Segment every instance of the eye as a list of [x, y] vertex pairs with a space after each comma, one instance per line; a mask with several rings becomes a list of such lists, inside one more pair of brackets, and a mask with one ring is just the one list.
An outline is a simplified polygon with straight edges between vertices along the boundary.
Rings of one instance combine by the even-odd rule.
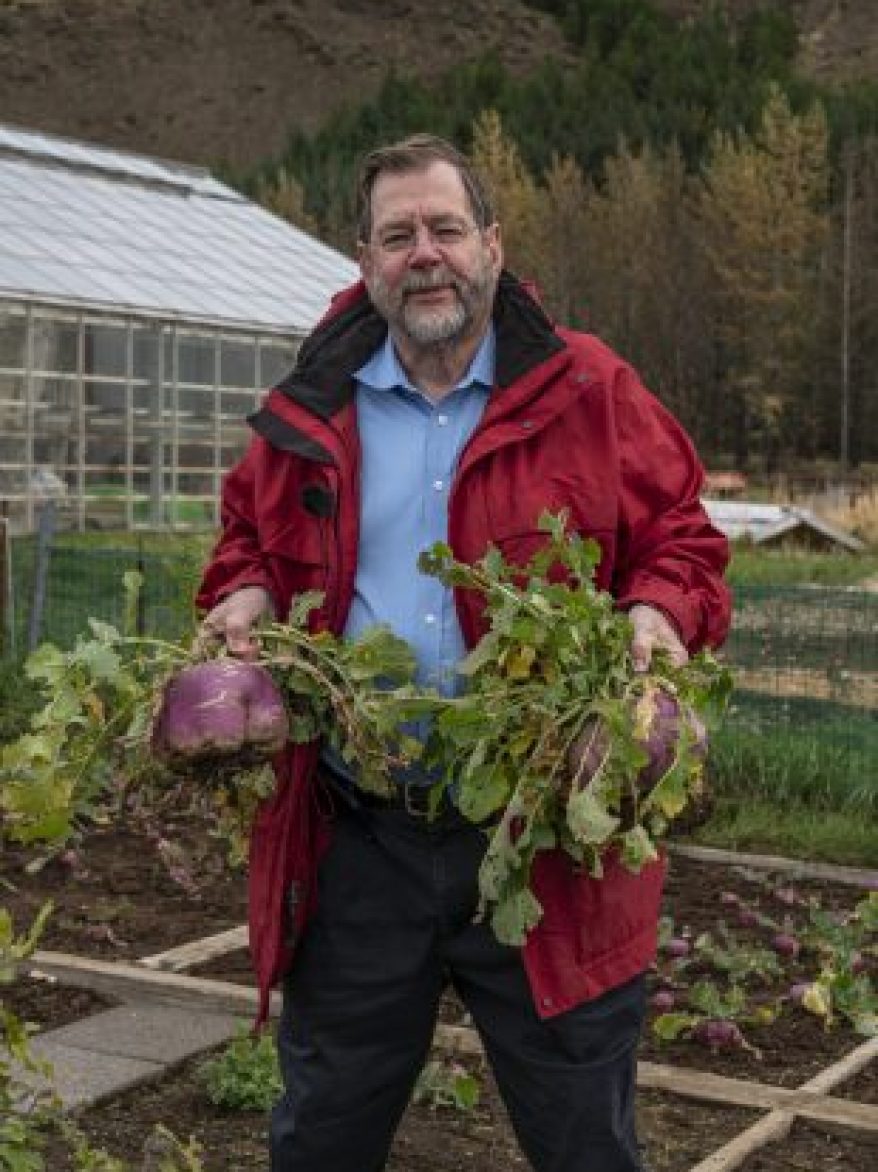
[[380, 239], [380, 245], [384, 250], [389, 252], [400, 251], [410, 248], [414, 239], [414, 235], [410, 231], [402, 230], [394, 230], [383, 235]]
[[457, 224], [442, 224], [435, 227], [432, 234], [437, 243], [448, 246], [458, 244], [465, 238], [466, 230], [463, 225]]

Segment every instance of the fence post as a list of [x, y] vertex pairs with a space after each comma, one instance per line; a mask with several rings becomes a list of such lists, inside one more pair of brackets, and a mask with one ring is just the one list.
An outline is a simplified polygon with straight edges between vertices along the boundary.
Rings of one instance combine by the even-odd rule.
[[56, 512], [55, 503], [50, 500], [43, 504], [39, 515], [37, 552], [34, 591], [29, 623], [28, 648], [29, 653], [34, 651], [39, 642], [46, 596], [46, 588], [53, 536], [56, 528]]

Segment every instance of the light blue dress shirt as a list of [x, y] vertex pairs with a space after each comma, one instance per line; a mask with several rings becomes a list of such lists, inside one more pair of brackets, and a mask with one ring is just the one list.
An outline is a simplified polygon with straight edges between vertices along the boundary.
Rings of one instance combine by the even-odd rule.
[[433, 403], [410, 383], [400, 363], [390, 337], [357, 374], [356, 406], [362, 450], [360, 535], [354, 597], [344, 634], [353, 638], [375, 624], [388, 624], [416, 652], [419, 682], [448, 695], [455, 694], [455, 666], [466, 653], [451, 590], [417, 570], [418, 555], [437, 541], [448, 541], [448, 496], [462, 451], [483, 414], [494, 380], [495, 336], [491, 326], [464, 377], [439, 403]]
[[[451, 589], [417, 570], [418, 555], [437, 541], [448, 541], [448, 496], [462, 451], [482, 416], [494, 381], [495, 335], [491, 326], [466, 373], [454, 389], [436, 404], [411, 384], [400, 363], [390, 337], [355, 376], [357, 418], [362, 450], [360, 535], [354, 595], [344, 634], [353, 639], [374, 625], [385, 624], [410, 645], [417, 659], [417, 682], [450, 696], [459, 690], [456, 666], [467, 652]], [[323, 753], [324, 762], [339, 776], [354, 781], [351, 771], [337, 752], [327, 746]], [[416, 767], [397, 772], [396, 781], [417, 784], [435, 780]], [[423, 720], [406, 731], [424, 740], [429, 724]]]

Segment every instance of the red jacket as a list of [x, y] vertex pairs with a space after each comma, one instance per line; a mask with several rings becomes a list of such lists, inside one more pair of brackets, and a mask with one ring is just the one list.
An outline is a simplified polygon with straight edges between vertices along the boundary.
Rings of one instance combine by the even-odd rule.
[[[703, 472], [689, 440], [672, 416], [643, 388], [634, 372], [596, 338], [553, 327], [520, 283], [503, 273], [495, 304], [497, 359], [495, 386], [483, 418], [463, 452], [449, 501], [449, 542], [457, 558], [472, 561], [493, 542], [509, 560], [527, 561], [542, 539], [536, 521], [543, 509], [569, 510], [571, 527], [598, 540], [603, 552], [597, 581], [626, 607], [640, 600], [670, 615], [690, 650], [723, 641], [731, 607], [722, 576], [728, 557], [727, 542], [710, 524], [698, 500]], [[353, 594], [359, 529], [359, 451], [352, 375], [376, 349], [387, 331], [360, 284], [338, 296], [325, 320], [302, 346], [295, 369], [249, 421], [257, 435], [224, 484], [222, 533], [197, 600], [205, 610], [242, 585], [267, 587], [283, 617], [294, 595], [306, 589], [323, 592], [324, 603], [312, 616], [313, 626], [342, 633]], [[537, 856], [532, 882], [545, 914], [522, 950], [538, 1013], [555, 1015], [642, 972], [654, 957], [664, 860], [633, 874], [611, 859], [600, 881], [578, 871], [561, 851]], [[316, 867], [332, 831], [314, 780], [318, 745], [291, 746], [277, 759], [278, 789], [256, 817], [251, 837], [249, 869], [250, 946], [265, 1013], [269, 989], [289, 966], [297, 939], [314, 904]], [[467, 644], [473, 646], [485, 629], [479, 600], [469, 591], [455, 596], [459, 619]]]

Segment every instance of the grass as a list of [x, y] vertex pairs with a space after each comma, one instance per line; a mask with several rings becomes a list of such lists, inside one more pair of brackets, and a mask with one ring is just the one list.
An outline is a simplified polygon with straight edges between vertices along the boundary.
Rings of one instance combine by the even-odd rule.
[[[710, 768], [719, 811], [696, 839], [716, 845], [872, 865], [878, 863], [878, 729], [875, 712], [853, 706], [843, 671], [852, 670], [871, 678], [878, 667], [878, 596], [846, 591], [878, 576], [878, 553], [860, 555], [768, 551], [741, 546], [734, 549], [730, 580], [738, 587], [740, 625], [728, 645], [729, 662], [767, 669], [765, 687], [773, 687], [773, 669], [807, 667], [821, 676], [834, 671], [839, 678], [831, 700], [738, 690], [724, 728], [713, 737]], [[93, 615], [117, 624], [122, 617], [122, 573], [141, 561], [145, 570], [144, 617], [148, 632], [181, 635], [191, 625], [191, 596], [214, 535], [103, 533], [59, 534], [53, 554], [42, 638], [69, 644]], [[13, 549], [17, 596], [17, 650], [24, 653], [36, 547], [33, 539], [16, 538]], [[5, 681], [0, 671], [0, 701], [7, 713], [5, 734], [18, 731], [34, 698], [14, 685], [21, 667], [12, 665]]]
[[749, 852], [758, 852], [851, 866], [878, 868], [878, 834], [874, 821], [866, 820], [856, 812], [816, 810], [806, 805], [789, 805], [765, 800], [718, 797], [715, 810], [709, 821], [690, 836], [689, 841], [702, 845]]
[[878, 578], [878, 552], [851, 554], [846, 552], [820, 553], [789, 549], [765, 550], [742, 543], [734, 543], [728, 577], [732, 586], [766, 586], [821, 585], [837, 587], [857, 587], [872, 579]]

